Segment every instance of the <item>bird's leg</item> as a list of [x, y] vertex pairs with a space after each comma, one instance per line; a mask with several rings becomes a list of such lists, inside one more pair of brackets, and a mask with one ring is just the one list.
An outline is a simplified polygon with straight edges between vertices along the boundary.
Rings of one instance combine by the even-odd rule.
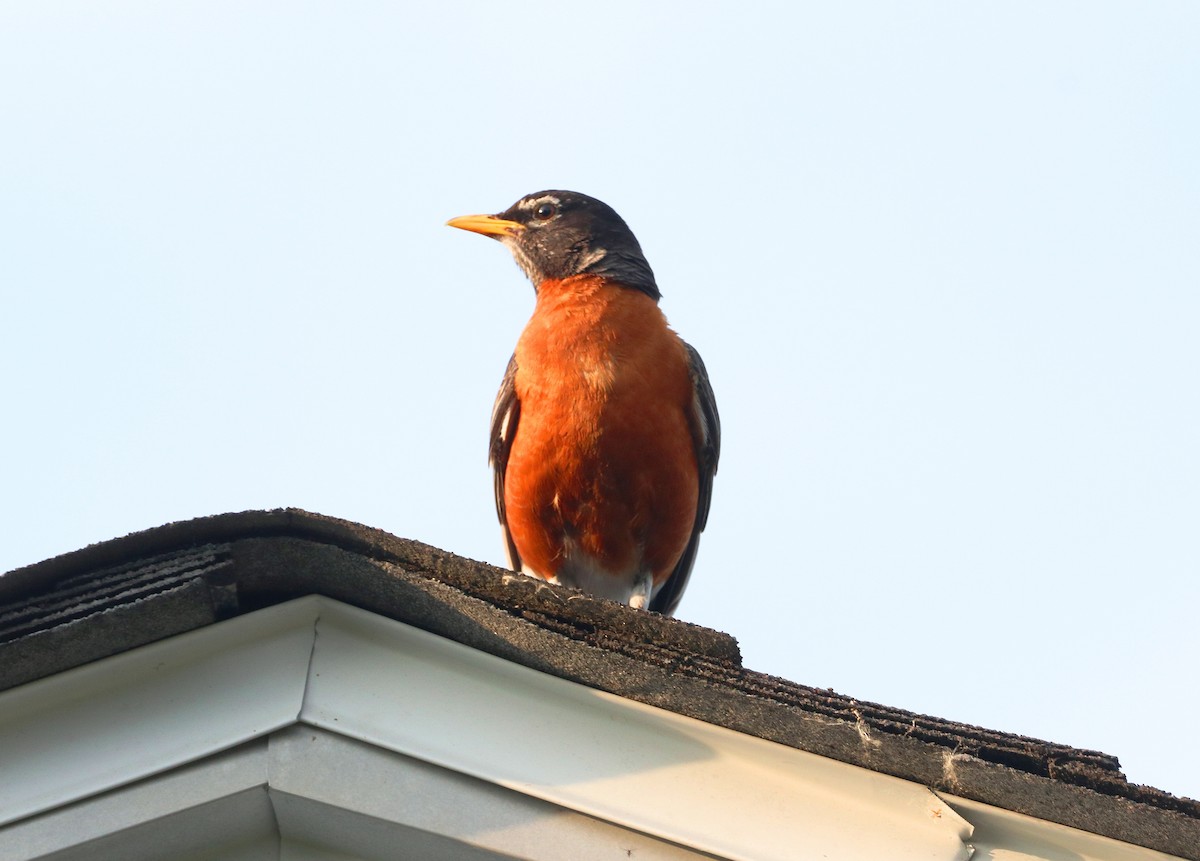
[[638, 576], [633, 585], [628, 603], [630, 607], [641, 609], [647, 609], [651, 600], [653, 591], [653, 576], [651, 572], [644, 572]]

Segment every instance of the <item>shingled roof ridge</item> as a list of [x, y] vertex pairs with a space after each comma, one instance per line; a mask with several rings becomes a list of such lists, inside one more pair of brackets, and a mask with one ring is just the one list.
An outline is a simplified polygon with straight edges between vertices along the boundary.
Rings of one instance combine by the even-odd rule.
[[99, 569], [110, 571], [130, 562], [131, 555], [139, 559], [186, 551], [190, 548], [254, 537], [289, 536], [310, 538], [337, 545], [347, 550], [375, 556], [381, 551], [395, 556], [394, 561], [401, 561], [406, 554], [400, 549], [417, 546], [435, 555], [447, 555], [433, 547], [397, 537], [384, 531], [345, 520], [295, 508], [225, 513], [169, 523], [97, 543], [9, 571], [0, 577], [0, 600], [8, 600], [17, 595], [34, 591], [40, 585], [63, 582]]

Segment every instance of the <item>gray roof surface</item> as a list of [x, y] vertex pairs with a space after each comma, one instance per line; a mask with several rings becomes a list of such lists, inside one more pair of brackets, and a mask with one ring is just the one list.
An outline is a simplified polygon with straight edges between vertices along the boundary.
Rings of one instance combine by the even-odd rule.
[[1127, 782], [1114, 756], [907, 712], [744, 669], [736, 641], [726, 634], [559, 588], [350, 522], [292, 509], [221, 515], [168, 525], [99, 544], [0, 576], [0, 691], [151, 642], [304, 595], [319, 594], [428, 630], [507, 660], [647, 704], [1006, 809], [1200, 861], [1200, 802]]

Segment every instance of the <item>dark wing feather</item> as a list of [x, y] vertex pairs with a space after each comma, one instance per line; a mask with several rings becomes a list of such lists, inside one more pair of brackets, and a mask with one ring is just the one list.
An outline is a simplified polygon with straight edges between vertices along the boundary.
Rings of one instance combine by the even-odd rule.
[[706, 526], [711, 500], [713, 481], [717, 468], [720, 451], [720, 420], [715, 398], [704, 364], [697, 350], [685, 343], [689, 361], [689, 369], [693, 387], [693, 400], [690, 418], [699, 476], [699, 491], [696, 515], [689, 541], [674, 570], [651, 601], [650, 609], [668, 615], [672, 614], [679, 602], [693, 567], [698, 547], [700, 534]]
[[522, 563], [508, 527], [504, 498], [506, 468], [513, 440], [516, 432], [520, 414], [520, 403], [515, 390], [517, 363], [514, 355], [509, 362], [493, 407], [490, 432], [489, 461], [494, 473], [494, 489], [496, 509], [503, 533], [510, 566], [515, 571], [522, 571]]

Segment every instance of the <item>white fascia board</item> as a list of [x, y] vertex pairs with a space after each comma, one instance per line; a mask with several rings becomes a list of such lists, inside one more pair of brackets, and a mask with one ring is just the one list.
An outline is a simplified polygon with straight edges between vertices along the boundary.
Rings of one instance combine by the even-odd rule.
[[956, 796], [940, 793], [947, 803], [975, 826], [972, 842], [978, 857], [998, 861], [1026, 861], [1030, 859], [1069, 859], [1073, 861], [1181, 861], [1178, 857], [1095, 834]]
[[311, 680], [301, 717], [305, 722], [558, 804], [567, 808], [725, 858], [790, 861], [805, 858], [967, 859], [970, 827], [927, 788], [621, 698], [524, 667], [409, 626], [349, 606], [328, 602], [318, 623]]
[[729, 859], [967, 859], [970, 825], [925, 787], [616, 697], [520, 666], [412, 627], [325, 598], [307, 597], [211, 626], [0, 694], [0, 822], [10, 822], [194, 761], [295, 723], [309, 724], [502, 786], [637, 831]]
[[0, 695], [0, 825], [67, 804], [235, 746], [296, 721], [302, 705], [314, 639], [314, 624], [319, 609], [312, 603], [293, 602], [183, 634], [7, 691]]

